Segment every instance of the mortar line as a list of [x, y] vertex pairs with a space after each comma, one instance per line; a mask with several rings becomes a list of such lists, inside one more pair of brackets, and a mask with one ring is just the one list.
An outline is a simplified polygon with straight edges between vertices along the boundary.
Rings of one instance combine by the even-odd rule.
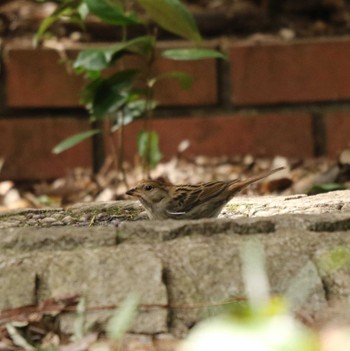
[[324, 115], [321, 113], [316, 113], [316, 112], [311, 114], [312, 124], [313, 149], [313, 151], [314, 157], [318, 157], [326, 155], [327, 145], [326, 130], [324, 122]]

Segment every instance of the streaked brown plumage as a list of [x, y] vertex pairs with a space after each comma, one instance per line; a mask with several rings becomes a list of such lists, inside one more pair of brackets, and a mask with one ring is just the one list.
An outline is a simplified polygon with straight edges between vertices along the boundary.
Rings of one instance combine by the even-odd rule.
[[216, 181], [192, 185], [174, 185], [162, 178], [154, 180], [145, 180], [139, 183], [136, 187], [129, 190], [125, 193], [138, 198], [144, 207], [150, 219], [189, 219], [210, 218], [217, 217], [227, 202], [239, 192], [250, 184], [265, 178], [274, 173], [283, 169], [283, 167], [281, 167], [262, 174], [245, 180], [236, 179], [231, 181]]

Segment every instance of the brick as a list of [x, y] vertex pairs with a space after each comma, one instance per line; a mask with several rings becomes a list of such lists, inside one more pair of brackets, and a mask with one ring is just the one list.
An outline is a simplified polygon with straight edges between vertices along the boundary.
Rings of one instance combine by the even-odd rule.
[[231, 70], [233, 101], [238, 105], [252, 105], [282, 103], [297, 103], [321, 101], [333, 101], [350, 99], [350, 80], [345, 78], [350, 76], [350, 39], [339, 39], [338, 40], [326, 41], [281, 42], [269, 44], [240, 43], [232, 45], [230, 49]]
[[[176, 155], [178, 145], [183, 139], [188, 139], [191, 144], [186, 155], [229, 156], [242, 155], [250, 153], [259, 156], [270, 156], [281, 155], [289, 157], [313, 157], [312, 125], [310, 115], [302, 113], [290, 114], [243, 115], [223, 116], [178, 118], [164, 119], [153, 120], [153, 126], [160, 136], [160, 148], [166, 159]], [[127, 126], [125, 130], [125, 153], [127, 159], [132, 160], [136, 152], [137, 133], [142, 127], [142, 121], [137, 121]]]
[[31, 108], [36, 107], [75, 107], [79, 106], [80, 91], [83, 86], [83, 80], [81, 76], [77, 76], [73, 73], [68, 73], [64, 64], [60, 63], [60, 58], [58, 54], [55, 50], [43, 49], [27, 49], [18, 48], [7, 50], [5, 57], [6, 73], [6, 87], [7, 103], [9, 107]]
[[173, 79], [161, 81], [156, 87], [155, 92], [155, 98], [161, 102], [161, 105], [181, 105], [185, 106], [192, 105], [212, 105], [218, 102], [217, 72], [216, 61], [211, 59], [210, 60], [192, 61], [175, 61], [163, 58], [159, 58], [155, 63], [155, 73], [158, 74], [170, 71], [181, 71], [190, 75], [193, 79], [193, 83], [191, 88], [187, 90], [182, 89], [177, 81]]
[[5, 163], [0, 173], [0, 179], [23, 180], [51, 179], [62, 176], [66, 174], [67, 170], [77, 167], [91, 167], [92, 163], [92, 159], [91, 155], [92, 151], [91, 140], [87, 140], [71, 149], [57, 155], [52, 154], [51, 150], [58, 143], [65, 138], [76, 133], [89, 129], [88, 120], [55, 117], [49, 118], [12, 118], [10, 119], [0, 119], [0, 128], [1, 132], [0, 143], [0, 158], [5, 158]]
[[[31, 108], [54, 107], [79, 107], [80, 91], [84, 84], [83, 78], [67, 71], [65, 65], [59, 62], [60, 58], [55, 50], [46, 49], [10, 48], [6, 50], [5, 60], [7, 81], [6, 85], [7, 103], [9, 107]], [[157, 56], [153, 69], [154, 74], [163, 73], [169, 71], [183, 71], [193, 77], [193, 86], [188, 90], [183, 90], [175, 79], [167, 79], [160, 82], [156, 87], [155, 97], [163, 105], [210, 105], [218, 102], [217, 85], [216, 61], [212, 59], [197, 61], [174, 61]], [[136, 57], [130, 56], [125, 59], [126, 67], [141, 68], [145, 66]], [[78, 50], [67, 50], [68, 57], [75, 57]]]
[[325, 116], [325, 121], [327, 153], [328, 156], [333, 157], [339, 156], [340, 152], [347, 148], [350, 148], [350, 112], [344, 112], [342, 113], [335, 113], [329, 114]]

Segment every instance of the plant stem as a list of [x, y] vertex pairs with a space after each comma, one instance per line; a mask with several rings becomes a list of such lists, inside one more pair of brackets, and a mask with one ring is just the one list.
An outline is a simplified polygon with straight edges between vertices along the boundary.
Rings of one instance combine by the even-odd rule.
[[[153, 113], [154, 86], [150, 82], [152, 81], [154, 74], [154, 65], [156, 50], [154, 45], [152, 52], [146, 63], [147, 63], [147, 68], [145, 76], [146, 76], [146, 94], [145, 99], [146, 97], [145, 110], [145, 118], [143, 126], [145, 131], [148, 132], [147, 137], [146, 149], [145, 158], [142, 163], [144, 176], [145, 174], [148, 177], [150, 177], [150, 167], [152, 155], [151, 154], [152, 150], [151, 149], [151, 136], [150, 132], [152, 131]], [[156, 31], [153, 31], [152, 35], [156, 41], [157, 35]]]
[[[117, 122], [120, 126], [118, 130], [118, 141], [117, 148], [116, 150], [115, 146], [113, 142], [114, 148], [114, 153], [117, 160], [116, 166], [118, 171], [120, 172], [122, 177], [122, 181], [128, 189], [129, 187], [126, 172], [124, 168], [124, 117], [123, 112], [119, 112], [117, 116]], [[127, 29], [126, 25], [123, 25], [121, 29], [122, 33], [122, 37], [121, 39], [124, 43], [127, 39]], [[124, 5], [127, 9], [128, 5], [128, 3], [129, 2], [125, 1]], [[124, 68], [124, 64], [122, 60], [121, 63], [121, 67]], [[110, 132], [112, 140], [112, 132]]]
[[129, 187], [126, 172], [124, 166], [124, 116], [122, 112], [118, 118], [119, 120], [120, 118], [120, 127], [118, 131], [118, 167], [120, 172], [121, 172], [123, 184], [124, 183], [128, 189]]
[[[116, 147], [113, 136], [113, 132], [111, 130], [111, 121], [112, 120], [108, 119], [107, 126], [108, 130], [107, 134], [113, 160], [114, 167], [117, 171], [121, 173], [122, 179], [121, 178], [122, 181], [126, 186], [128, 188], [127, 176], [124, 167], [124, 141], [123, 137], [124, 135], [123, 128], [123, 124], [121, 124], [121, 126], [118, 131], [118, 143]], [[118, 119], [123, 117], [119, 116], [118, 115]], [[119, 123], [123, 123], [122, 119]]]

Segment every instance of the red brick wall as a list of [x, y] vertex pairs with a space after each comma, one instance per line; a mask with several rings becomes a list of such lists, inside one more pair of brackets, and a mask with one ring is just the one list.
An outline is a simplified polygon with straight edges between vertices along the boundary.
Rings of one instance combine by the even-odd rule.
[[[190, 73], [195, 81], [190, 91], [183, 91], [175, 81], [163, 81], [156, 91], [156, 97], [161, 103], [154, 122], [154, 128], [159, 132], [162, 151], [168, 159], [176, 153], [177, 145], [184, 139], [188, 139], [191, 144], [188, 154], [223, 155], [251, 154], [270, 156], [279, 155], [300, 158], [324, 155], [336, 157], [343, 148], [350, 147], [350, 39], [258, 43], [230, 41], [207, 42], [208, 46], [219, 47], [228, 53], [228, 62], [211, 60], [183, 62], [176, 62], [159, 58], [155, 65], [156, 71], [181, 70]], [[23, 179], [46, 179], [61, 176], [70, 168], [77, 166], [90, 167], [93, 163], [92, 142], [87, 142], [60, 155], [52, 155], [50, 149], [64, 137], [88, 129], [87, 117], [79, 104], [79, 91], [83, 84], [82, 79], [68, 72], [55, 51], [48, 49], [33, 50], [29, 47], [20, 47], [8, 44], [3, 51], [4, 70], [1, 78], [2, 104], [0, 108], [0, 158], [5, 158], [6, 162], [0, 174], [0, 178]], [[142, 127], [141, 121], [126, 127], [126, 155], [131, 160], [135, 152], [137, 131]], [[74, 56], [77, 50], [68, 50], [68, 56]]]

